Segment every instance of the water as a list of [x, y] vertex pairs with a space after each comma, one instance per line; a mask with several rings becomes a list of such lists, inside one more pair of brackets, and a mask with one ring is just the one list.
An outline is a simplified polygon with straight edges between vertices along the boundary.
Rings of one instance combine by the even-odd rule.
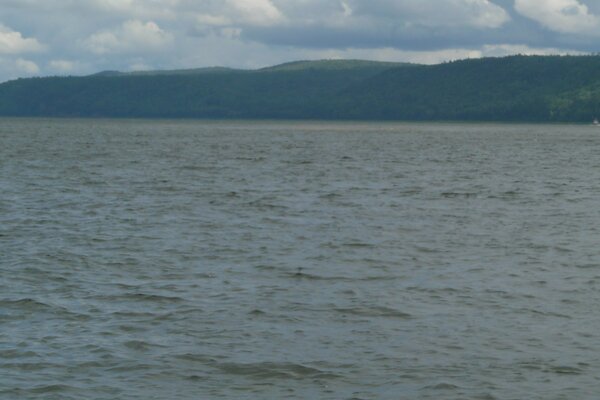
[[0, 127], [0, 399], [586, 399], [595, 399], [600, 391], [600, 251], [600, 184], [599, 129], [586, 126], [332, 123], [67, 120], [2, 120]]

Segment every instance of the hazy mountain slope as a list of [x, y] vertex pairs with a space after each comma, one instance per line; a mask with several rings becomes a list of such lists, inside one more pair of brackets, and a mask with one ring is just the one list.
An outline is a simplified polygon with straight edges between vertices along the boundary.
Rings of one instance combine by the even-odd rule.
[[362, 69], [376, 69], [381, 71], [397, 67], [417, 66], [417, 64], [390, 62], [382, 62], [363, 60], [320, 60], [316, 61], [296, 61], [282, 64], [270, 67], [263, 68], [259, 71], [286, 71], [315, 70], [339, 70]]
[[145, 76], [168, 75], [187, 75], [206, 74], [228, 72], [234, 72], [236, 71], [243, 72], [244, 70], [233, 69], [224, 67], [207, 67], [203, 68], [188, 69], [168, 70], [147, 70], [127, 72], [113, 71], [103, 71], [90, 76], [104, 76], [108, 77], [123, 76]]
[[310, 69], [262, 71], [221, 71], [217, 73], [157, 75], [99, 75], [84, 77], [19, 79], [0, 85], [0, 115], [43, 116], [96, 116], [119, 117], [201, 117], [224, 118], [326, 118], [326, 112], [335, 102], [331, 100], [343, 89], [380, 73], [381, 69], [369, 67], [338, 70], [318, 70]]
[[515, 57], [468, 60], [409, 69], [403, 68], [390, 70], [363, 82], [345, 92], [346, 109], [351, 109], [352, 116], [359, 118], [407, 119], [492, 120], [539, 121], [549, 120], [590, 120], [598, 110], [598, 93], [585, 97], [587, 113], [560, 112], [561, 108], [558, 99], [563, 99], [563, 104], [585, 87], [600, 83], [600, 57]]
[[600, 113], [600, 56], [560, 57], [514, 57], [467, 60], [430, 66], [350, 60], [338, 61], [296, 62], [253, 71], [225, 69], [221, 68], [175, 71], [161, 71], [138, 73], [103, 73], [85, 77], [19, 79], [0, 85], [0, 115], [29, 116], [243, 118], [434, 120], [553, 121], [589, 121]]

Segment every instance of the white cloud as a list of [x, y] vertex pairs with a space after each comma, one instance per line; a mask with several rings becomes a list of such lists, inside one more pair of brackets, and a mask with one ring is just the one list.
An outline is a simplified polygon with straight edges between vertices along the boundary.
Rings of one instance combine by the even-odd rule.
[[453, 29], [454, 33], [478, 30], [495, 30], [507, 24], [511, 19], [505, 9], [487, 0], [281, 0], [223, 0], [220, 7], [213, 2], [200, 3], [195, 14], [195, 34], [199, 36], [224, 35], [223, 27], [232, 28], [239, 32], [238, 38], [274, 45], [288, 45], [324, 48], [334, 44], [341, 47], [354, 46], [393, 46], [393, 42], [405, 43], [433, 35], [443, 29]]
[[586, 53], [578, 51], [558, 48], [544, 48], [530, 47], [524, 44], [517, 45], [513, 44], [500, 44], [498, 45], [484, 45], [482, 48], [482, 54], [486, 57], [500, 57], [517, 54], [526, 55], [581, 55]]
[[0, 23], [0, 54], [15, 54], [40, 51], [44, 47], [34, 38], [24, 38], [20, 32], [14, 31]]
[[470, 49], [466, 48], [451, 48], [439, 50], [427, 51], [409, 51], [392, 48], [384, 48], [362, 49], [351, 48], [341, 50], [337, 49], [321, 50], [303, 50], [301, 59], [367, 59], [381, 61], [385, 61], [408, 62], [420, 64], [438, 64], [443, 62], [464, 59], [474, 59], [486, 57], [500, 57], [517, 54], [528, 55], [572, 55], [583, 54], [579, 52], [555, 48], [537, 48], [524, 45], [500, 44], [498, 45], [484, 45], [477, 48]]
[[471, 21], [474, 26], [485, 28], [498, 28], [504, 25], [511, 19], [508, 13], [501, 7], [487, 0], [466, 0], [466, 7], [474, 12], [471, 15]]
[[307, 54], [309, 59], [365, 59], [381, 61], [410, 62], [420, 64], [436, 64], [445, 61], [470, 58], [479, 58], [483, 57], [483, 51], [475, 49], [465, 49], [457, 48], [429, 51], [407, 51], [387, 47], [383, 48], [363, 49], [352, 48], [341, 50], [332, 49], [326, 50], [307, 51]]
[[269, 0], [224, 0], [236, 13], [241, 23], [242, 22], [248, 24], [262, 26], [268, 26], [282, 22], [283, 16], [277, 7]]
[[515, 8], [520, 14], [538, 22], [551, 30], [563, 33], [586, 34], [600, 34], [600, 19], [597, 15], [592, 14], [586, 5], [577, 0], [515, 0]]
[[511, 19], [508, 13], [501, 7], [487, 0], [406, 0], [402, 1], [394, 0], [380, 0], [376, 2], [369, 2], [362, 0], [347, 0], [346, 5], [353, 10], [353, 15], [368, 15], [382, 20], [389, 19], [399, 20], [409, 25], [419, 25], [431, 27], [454, 27], [467, 26], [479, 28], [499, 28]]
[[198, 14], [196, 17], [197, 23], [201, 26], [225, 26], [233, 24], [233, 21], [229, 18], [225, 16], [218, 16], [207, 14]]
[[89, 50], [99, 55], [113, 53], [123, 53], [125, 52], [136, 53], [160, 50], [173, 40], [173, 36], [159, 27], [156, 23], [151, 21], [145, 23], [138, 20], [129, 20], [116, 29], [100, 31], [92, 35], [84, 41], [84, 46]]
[[177, 10], [180, 0], [87, 0], [85, 3], [78, 6], [92, 8], [97, 11], [109, 14], [117, 14], [125, 18], [158, 19], [172, 19], [177, 17]]
[[32, 61], [20, 58], [18, 58], [15, 62], [15, 67], [16, 65], [17, 69], [29, 75], [36, 74], [40, 72], [40, 69], [37, 64]]
[[239, 39], [242, 34], [242, 30], [238, 28], [222, 28], [218, 30], [219, 35], [226, 38], [233, 39]]
[[[219, 65], [252, 68], [300, 59], [337, 58], [368, 58], [380, 60], [409, 61], [429, 64], [452, 59], [513, 54], [555, 54], [597, 51], [597, 41], [600, 36], [600, 0], [0, 0], [0, 21], [10, 22], [10, 29], [0, 23], [0, 81], [19, 76], [62, 74], [86, 74], [104, 70], [170, 69]], [[510, 13], [518, 13], [528, 18], [511, 18]]]
[[142, 61], [137, 61], [139, 62], [135, 62], [128, 67], [128, 70], [131, 71], [143, 71], [152, 70], [152, 67]]
[[61, 73], [66, 73], [74, 71], [76, 68], [76, 63], [72, 61], [64, 60], [51, 60], [48, 64], [50, 69]]
[[4, 57], [0, 57], [0, 78], [1, 76], [0, 82], [5, 80], [14, 79], [20, 77], [24, 77], [31, 76], [39, 74], [40, 71], [37, 65], [31, 61], [19, 58], [16, 59]]
[[[294, 60], [345, 59], [366, 59], [384, 61], [409, 62], [423, 64], [437, 64], [442, 62], [469, 58], [496, 57], [518, 54], [537, 55], [564, 54], [579, 54], [578, 52], [559, 48], [531, 47], [524, 44], [520, 45], [506, 44], [484, 45], [471, 48], [455, 47], [430, 51], [406, 50], [390, 47], [364, 48], [339, 48], [320, 49], [316, 48], [278, 47], [269, 46], [264, 44], [227, 39], [214, 36], [199, 38], [200, 47], [206, 50], [202, 53], [191, 52], [179, 60], [179, 67], [186, 68], [190, 67], [223, 65], [232, 67], [251, 68], [260, 68]], [[173, 65], [168, 68], [178, 67]]]
[[222, 0], [217, 7], [214, 2], [198, 3], [189, 9], [194, 11], [194, 31], [201, 36], [212, 35], [230, 37], [239, 37], [244, 27], [259, 27], [266, 28], [280, 26], [286, 22], [286, 18], [274, 4], [269, 0]]

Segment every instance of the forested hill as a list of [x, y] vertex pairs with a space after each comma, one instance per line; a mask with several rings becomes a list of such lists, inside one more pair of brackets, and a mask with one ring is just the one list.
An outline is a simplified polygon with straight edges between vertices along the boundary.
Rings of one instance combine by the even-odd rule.
[[257, 70], [239, 70], [223, 68], [204, 68], [189, 70], [124, 73], [108, 71], [85, 77], [55, 77], [20, 79], [0, 84], [0, 115], [9, 116], [215, 118], [357, 119], [374, 120], [440, 120], [572, 122], [588, 122], [600, 114], [600, 56], [510, 56], [512, 57], [465, 60], [431, 66], [351, 60], [337, 61], [295, 62]]

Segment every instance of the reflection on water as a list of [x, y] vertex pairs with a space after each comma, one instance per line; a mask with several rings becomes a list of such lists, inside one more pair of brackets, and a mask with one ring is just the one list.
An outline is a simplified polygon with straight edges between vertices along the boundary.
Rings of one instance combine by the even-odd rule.
[[0, 129], [0, 397], [48, 399], [284, 398], [312, 399], [594, 399], [599, 391], [600, 300], [599, 213], [600, 177], [597, 128], [580, 126], [315, 123], [2, 119]]

